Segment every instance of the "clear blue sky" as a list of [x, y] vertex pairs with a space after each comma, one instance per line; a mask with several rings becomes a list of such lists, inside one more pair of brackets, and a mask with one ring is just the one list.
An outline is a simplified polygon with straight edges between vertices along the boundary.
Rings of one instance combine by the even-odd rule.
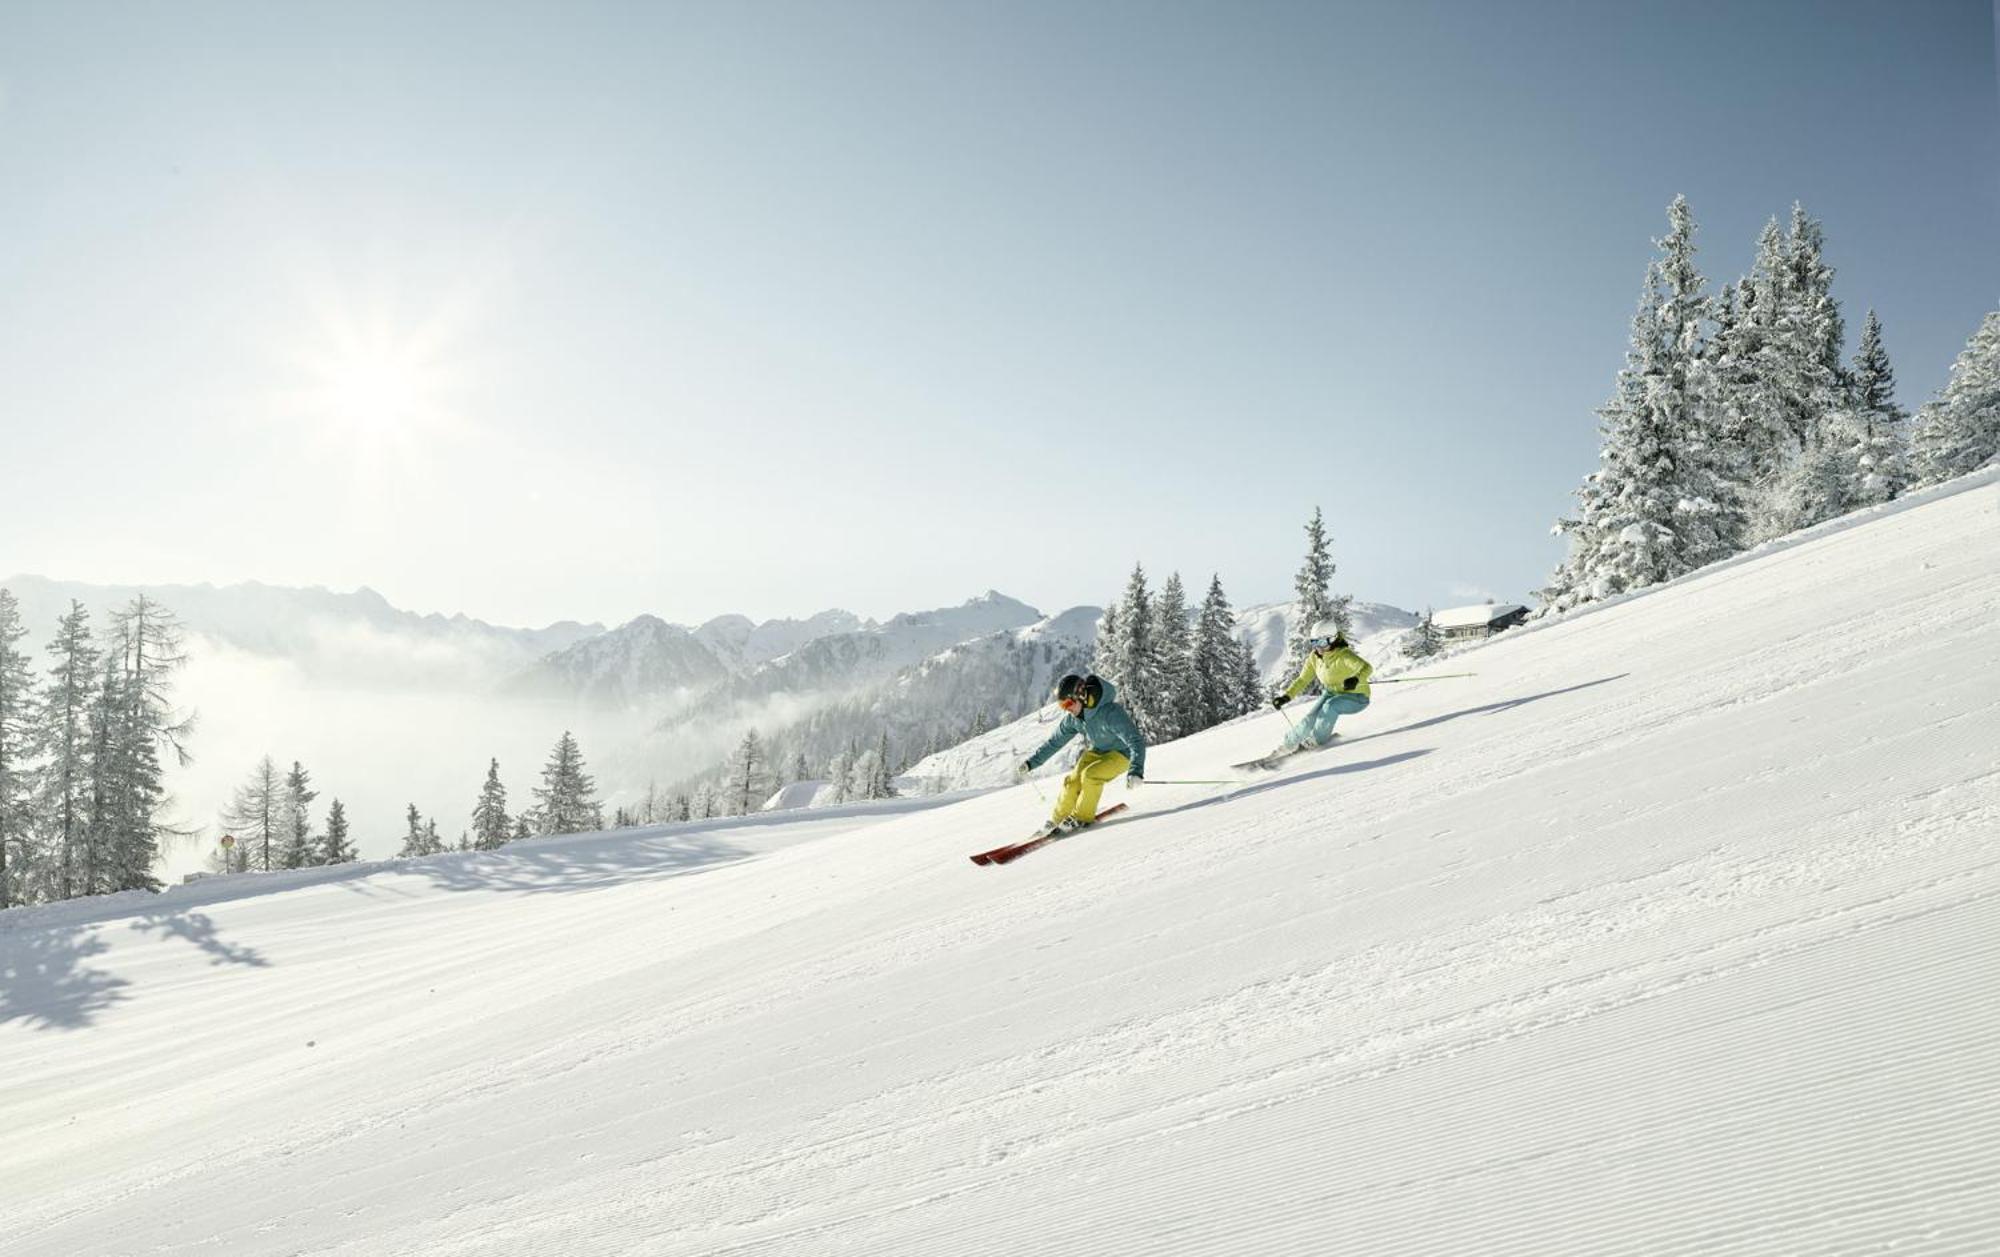
[[1595, 421], [1668, 200], [1689, 195], [1711, 280], [1741, 275], [1762, 222], [1799, 200], [1824, 223], [1851, 336], [1876, 307], [1907, 406], [1929, 397], [2000, 288], [2000, 108], [1988, 0], [1869, 3], [1058, 4], [36, 5], [0, 9], [0, 570], [90, 580], [371, 584], [402, 605], [506, 621], [803, 614], [831, 604], [878, 616], [999, 588], [1049, 609], [1113, 596], [1135, 558], [1201, 585], [1216, 570], [1238, 603], [1286, 597], [1307, 513], [1326, 508], [1343, 590], [1407, 606], [1526, 596], [1557, 555], [1546, 529], [1596, 455]]

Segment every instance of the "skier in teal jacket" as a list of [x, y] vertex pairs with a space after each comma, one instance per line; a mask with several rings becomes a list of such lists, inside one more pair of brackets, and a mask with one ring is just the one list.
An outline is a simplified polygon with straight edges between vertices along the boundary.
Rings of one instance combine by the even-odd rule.
[[1067, 777], [1050, 822], [1055, 828], [1076, 829], [1094, 822], [1102, 788], [1124, 772], [1129, 790], [1142, 784], [1147, 743], [1127, 711], [1116, 702], [1116, 686], [1094, 675], [1069, 674], [1058, 683], [1055, 698], [1066, 714], [1048, 740], [1017, 767], [1017, 778], [1024, 779], [1080, 733], [1088, 745]]

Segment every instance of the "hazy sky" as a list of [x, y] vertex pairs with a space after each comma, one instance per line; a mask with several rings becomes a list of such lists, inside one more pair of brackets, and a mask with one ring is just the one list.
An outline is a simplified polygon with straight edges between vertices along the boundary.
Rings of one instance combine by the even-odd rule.
[[1594, 409], [1608, 394], [1644, 269], [1675, 193], [1691, 197], [1710, 279], [1741, 275], [1760, 224], [1800, 199], [1824, 224], [1851, 337], [1875, 306], [1907, 406], [1928, 398], [2000, 289], [2000, 112], [1991, 3], [1079, 3], [0, 5], [0, 570], [96, 581], [374, 585], [399, 605], [505, 621], [795, 615], [838, 604], [868, 615], [959, 601], [991, 585], [1048, 609], [1112, 597], [1135, 559], [1199, 585], [1215, 570], [1240, 604], [1286, 597], [1311, 507], [1326, 508], [1343, 590], [1407, 606], [1526, 596], [1557, 556], [1546, 530], [1596, 456]]

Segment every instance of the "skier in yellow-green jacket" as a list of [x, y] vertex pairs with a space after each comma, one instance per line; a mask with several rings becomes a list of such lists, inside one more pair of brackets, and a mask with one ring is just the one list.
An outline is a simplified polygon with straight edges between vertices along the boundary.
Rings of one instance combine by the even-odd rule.
[[1362, 711], [1369, 703], [1372, 665], [1353, 651], [1338, 626], [1328, 619], [1314, 624], [1308, 644], [1310, 653], [1298, 677], [1283, 691], [1272, 697], [1273, 708], [1281, 709], [1317, 678], [1324, 692], [1310, 712], [1293, 727], [1282, 746], [1280, 754], [1322, 746], [1334, 737], [1334, 726], [1341, 715]]

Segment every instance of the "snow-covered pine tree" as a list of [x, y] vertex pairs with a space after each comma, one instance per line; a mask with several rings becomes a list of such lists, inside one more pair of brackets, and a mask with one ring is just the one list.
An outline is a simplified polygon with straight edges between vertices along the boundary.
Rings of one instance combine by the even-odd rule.
[[281, 866], [289, 870], [323, 863], [323, 855], [312, 833], [308, 807], [318, 794], [310, 788], [310, 776], [299, 761], [295, 761], [285, 780], [283, 798], [283, 842], [281, 852]]
[[93, 794], [99, 890], [159, 890], [160, 884], [152, 871], [163, 838], [181, 835], [160, 818], [166, 799], [160, 751], [170, 751], [181, 766], [191, 761], [184, 744], [193, 722], [175, 713], [171, 704], [171, 674], [186, 663], [180, 626], [171, 614], [142, 594], [111, 618], [113, 681], [101, 691], [103, 756], [93, 765], [98, 777]]
[[406, 812], [406, 831], [402, 845], [397, 854], [398, 858], [416, 857], [428, 854], [425, 828], [422, 815], [413, 803], [409, 803]]
[[343, 804], [337, 797], [330, 802], [323, 849], [324, 863], [331, 866], [358, 860], [358, 850], [350, 840], [350, 828]]
[[1843, 515], [1861, 505], [1863, 432], [1848, 414], [1842, 413], [1822, 419], [1810, 443], [1797, 452], [1773, 485], [1763, 511], [1766, 531], [1781, 535]]
[[283, 840], [285, 821], [285, 782], [271, 757], [267, 755], [260, 759], [247, 780], [235, 790], [231, 801], [219, 818], [224, 831], [234, 836], [247, 867], [267, 872], [283, 866]]
[[1153, 602], [1156, 668], [1155, 728], [1146, 731], [1149, 738], [1156, 741], [1174, 740], [1203, 728], [1201, 704], [1194, 677], [1194, 646], [1185, 591], [1178, 572], [1171, 573]]
[[1265, 683], [1258, 667], [1255, 653], [1249, 641], [1238, 639], [1239, 673], [1237, 695], [1238, 715], [1259, 709], [1268, 699]]
[[1894, 370], [1882, 342], [1880, 321], [1874, 309], [1869, 310], [1849, 375], [1851, 380], [1850, 411], [1859, 430], [1858, 470], [1861, 479], [1854, 496], [1859, 504], [1877, 504], [1895, 499], [1905, 491], [1910, 481], [1907, 453], [1909, 436], [1907, 412], [1896, 402]]
[[873, 775], [870, 780], [868, 797], [872, 799], [885, 799], [895, 797], [893, 764], [887, 730], [883, 729], [874, 753]]
[[1988, 314], [1952, 366], [1949, 379], [1938, 395], [1919, 410], [1911, 440], [1912, 467], [1921, 485], [1938, 484], [1978, 469], [2000, 453], [2000, 311]]
[[44, 834], [39, 846], [47, 853], [48, 870], [37, 897], [61, 900], [79, 893], [77, 876], [90, 818], [91, 760], [90, 714], [96, 703], [99, 659], [84, 606], [73, 600], [45, 651], [52, 659], [40, 707], [42, 723], [37, 740], [44, 758], [35, 810]]
[[845, 749], [836, 754], [827, 767], [827, 777], [831, 786], [830, 802], [837, 804], [847, 802], [852, 795], [850, 783], [857, 756], [852, 740]]
[[602, 828], [601, 810], [594, 781], [586, 771], [582, 755], [572, 734], [564, 731], [543, 770], [542, 785], [532, 791], [537, 803], [536, 812], [541, 832], [548, 834], [564, 834], [593, 831]]
[[34, 749], [39, 728], [36, 687], [29, 656], [18, 645], [27, 634], [14, 593], [0, 587], [0, 910], [26, 901], [30, 866], [37, 862], [31, 854], [33, 802], [35, 794]]
[[[1145, 732], [1156, 728], [1161, 700], [1157, 626], [1155, 622], [1155, 609], [1142, 566], [1136, 562], [1116, 614], [1107, 627], [1115, 636], [1106, 655], [1101, 645], [1096, 674], [1115, 683], [1120, 701]], [[1107, 670], [1114, 664], [1118, 671]]]
[[488, 771], [471, 816], [476, 849], [495, 850], [505, 844], [512, 835], [513, 826], [507, 813], [507, 794], [498, 774], [497, 757], [490, 758]]
[[794, 784], [811, 779], [805, 752], [802, 748], [795, 751], [792, 763], [790, 782]]
[[1289, 631], [1288, 648], [1288, 669], [1294, 674], [1304, 666], [1313, 624], [1323, 620], [1332, 620], [1343, 634], [1351, 628], [1349, 595], [1334, 596], [1330, 585], [1337, 568], [1330, 555], [1330, 543], [1325, 530], [1322, 511], [1317, 505], [1306, 527], [1307, 545], [1306, 553], [1295, 579], [1296, 609]]
[[738, 745], [730, 766], [730, 792], [732, 813], [738, 815], [752, 815], [769, 792], [764, 763], [764, 752], [755, 728], [747, 731]]
[[1234, 618], [1218, 575], [1214, 573], [1197, 617], [1189, 653], [1190, 732], [1207, 728], [1233, 717], [1241, 711], [1242, 663], [1239, 647], [1233, 635]]
[[1435, 625], [1433, 611], [1427, 607], [1419, 622], [1404, 635], [1402, 646], [1404, 653], [1413, 659], [1425, 659], [1437, 655], [1443, 648], [1442, 634]]
[[[511, 840], [519, 841], [534, 837], [531, 819], [525, 812], [515, 818], [514, 827]], [[680, 819], [686, 819], [685, 814]]]
[[1122, 653], [1123, 633], [1116, 601], [1106, 607], [1099, 622], [1089, 671], [1103, 678], [1110, 678], [1116, 682], [1125, 675], [1126, 669]]
[[423, 834], [423, 849], [422, 854], [428, 855], [440, 854], [447, 850], [446, 845], [439, 833], [435, 818], [426, 818]]
[[1662, 256], [1650, 264], [1633, 324], [1626, 365], [1619, 374], [1612, 399], [1599, 411], [1603, 436], [1599, 467], [1578, 492], [1580, 512], [1557, 527], [1571, 538], [1571, 552], [1543, 594], [1547, 608], [1555, 610], [1668, 580], [1735, 552], [1741, 546], [1741, 490], [1730, 479], [1720, 452], [1724, 442], [1705, 414], [1701, 331], [1706, 309], [1702, 278], [1693, 265], [1693, 223], [1684, 198], [1677, 197], [1669, 210], [1670, 234], [1658, 242]]

